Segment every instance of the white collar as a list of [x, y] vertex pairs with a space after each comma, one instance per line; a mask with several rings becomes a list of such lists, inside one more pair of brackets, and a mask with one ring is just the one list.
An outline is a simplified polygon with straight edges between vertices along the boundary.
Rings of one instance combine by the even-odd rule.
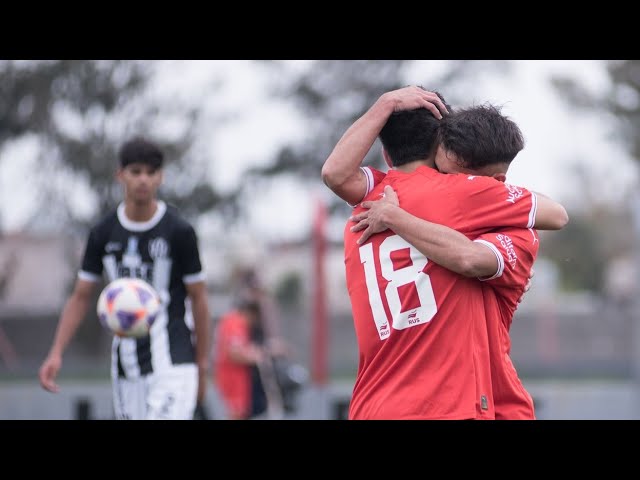
[[123, 202], [118, 206], [117, 211], [118, 219], [122, 226], [128, 230], [138, 232], [148, 231], [159, 223], [166, 211], [167, 207], [165, 202], [158, 199], [156, 212], [154, 214], [151, 219], [143, 222], [133, 221], [128, 218], [125, 213], [125, 203]]

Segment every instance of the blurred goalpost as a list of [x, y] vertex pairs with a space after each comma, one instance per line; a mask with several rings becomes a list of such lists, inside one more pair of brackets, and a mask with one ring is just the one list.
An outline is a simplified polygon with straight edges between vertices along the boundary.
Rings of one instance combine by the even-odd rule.
[[326, 386], [328, 378], [327, 358], [328, 342], [328, 327], [325, 264], [327, 245], [326, 231], [327, 215], [327, 207], [319, 195], [316, 200], [312, 231], [313, 251], [313, 289], [312, 334], [311, 343], [312, 347], [311, 370], [311, 379], [314, 386], [320, 388]]

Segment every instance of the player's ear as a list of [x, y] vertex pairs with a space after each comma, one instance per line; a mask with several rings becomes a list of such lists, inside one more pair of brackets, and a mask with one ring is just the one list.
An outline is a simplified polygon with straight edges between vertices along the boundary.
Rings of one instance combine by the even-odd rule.
[[389, 168], [393, 168], [393, 164], [389, 155], [385, 148], [383, 146], [382, 151], [383, 157], [385, 161]]
[[499, 181], [504, 183], [505, 181], [506, 183], [506, 174], [504, 173], [495, 173], [494, 175], [493, 173], [493, 178], [494, 178]]

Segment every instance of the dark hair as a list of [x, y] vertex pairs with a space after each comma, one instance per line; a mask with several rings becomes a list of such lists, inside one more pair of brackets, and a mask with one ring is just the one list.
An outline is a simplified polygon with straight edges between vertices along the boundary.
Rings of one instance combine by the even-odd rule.
[[238, 307], [241, 310], [251, 314], [260, 319], [261, 313], [261, 307], [259, 301], [249, 300], [243, 300], [239, 302]]
[[442, 119], [438, 133], [438, 141], [444, 149], [457, 155], [466, 168], [475, 169], [498, 163], [505, 163], [509, 164], [524, 147], [524, 138], [517, 124], [507, 117], [501, 114], [501, 108], [485, 102], [485, 104], [458, 110]]
[[123, 168], [132, 163], [140, 163], [148, 165], [155, 169], [161, 168], [163, 163], [164, 157], [163, 153], [157, 145], [141, 137], [136, 137], [123, 144], [120, 150], [119, 155], [120, 166]]
[[[424, 160], [432, 154], [436, 144], [437, 132], [440, 122], [427, 108], [419, 108], [414, 110], [395, 112], [391, 115], [382, 129], [379, 136], [382, 144], [390, 157], [392, 165], [396, 167], [418, 160]], [[453, 111], [439, 92], [435, 92], [442, 101], [449, 112]]]

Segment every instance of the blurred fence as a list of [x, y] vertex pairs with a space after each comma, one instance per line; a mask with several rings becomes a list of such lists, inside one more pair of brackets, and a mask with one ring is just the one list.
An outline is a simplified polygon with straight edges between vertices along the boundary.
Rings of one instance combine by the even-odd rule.
[[[531, 305], [516, 312], [512, 329], [512, 357], [523, 381], [535, 400], [538, 419], [640, 419], [640, 385], [634, 377], [634, 356], [637, 352], [634, 308], [589, 297], [578, 301], [560, 301]], [[49, 348], [57, 322], [57, 315], [18, 313], [0, 316], [0, 327], [13, 352], [6, 362], [6, 344], [0, 362], [0, 418], [52, 418], [71, 419], [86, 416], [94, 418], [112, 418], [109, 376], [110, 335], [103, 330], [96, 319], [86, 319], [65, 354], [63, 368], [59, 379], [65, 393], [53, 396], [38, 387], [37, 370]], [[301, 395], [300, 408], [290, 419], [345, 419], [351, 389], [357, 366], [357, 347], [351, 319], [349, 315], [335, 315], [331, 318], [328, 360], [331, 380], [324, 389], [309, 385]], [[308, 367], [311, 361], [311, 323], [308, 312], [288, 311], [283, 314], [281, 328], [286, 338], [293, 346], [296, 360]], [[220, 406], [214, 391], [208, 400], [213, 417], [221, 419]]]
[[[557, 301], [517, 311], [512, 325], [512, 358], [522, 378], [604, 378], [633, 379], [635, 353], [640, 346], [635, 345], [635, 311], [628, 306], [593, 299], [580, 302]], [[48, 351], [57, 324], [57, 314], [33, 315], [23, 313], [0, 316], [0, 327], [14, 352], [14, 357], [0, 356], [0, 374], [3, 378], [35, 376], [39, 365]], [[110, 335], [104, 331], [96, 319], [86, 319], [65, 354], [62, 375], [89, 375], [108, 376]], [[330, 320], [329, 335], [328, 369], [332, 378], [349, 378], [355, 375], [358, 358], [356, 341], [350, 315], [335, 315]], [[311, 324], [309, 312], [285, 311], [280, 325], [284, 336], [293, 346], [296, 360], [308, 367], [310, 363], [311, 341]]]

